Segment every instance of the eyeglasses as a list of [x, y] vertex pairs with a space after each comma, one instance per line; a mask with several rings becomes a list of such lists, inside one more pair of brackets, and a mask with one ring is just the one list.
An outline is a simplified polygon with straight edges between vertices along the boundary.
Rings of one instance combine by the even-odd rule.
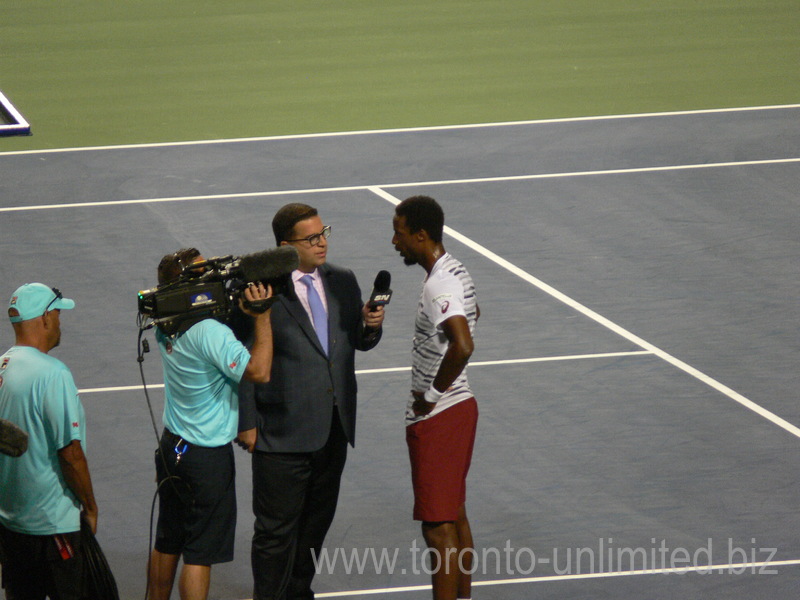
[[305, 238], [285, 240], [288, 242], [308, 242], [312, 246], [317, 246], [320, 242], [323, 237], [326, 239], [330, 237], [331, 231], [331, 226], [324, 226], [322, 231], [318, 234], [314, 234]]
[[55, 295], [55, 296], [50, 302], [47, 306], [44, 311], [44, 313], [47, 313], [52, 305], [58, 300], [59, 300], [63, 298], [63, 296], [59, 289], [55, 288], [51, 288], [51, 289]]

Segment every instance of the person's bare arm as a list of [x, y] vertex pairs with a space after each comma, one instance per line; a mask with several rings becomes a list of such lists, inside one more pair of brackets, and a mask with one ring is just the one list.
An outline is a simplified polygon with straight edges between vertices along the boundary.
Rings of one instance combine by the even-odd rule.
[[[250, 359], [244, 371], [243, 378], [254, 383], [265, 383], [269, 382], [272, 364], [273, 352], [272, 330], [270, 321], [271, 309], [261, 313], [256, 313], [248, 309], [241, 302], [240, 306], [244, 313], [254, 318], [254, 337], [252, 346], [250, 350]], [[271, 285], [266, 288], [260, 282], [257, 286], [251, 285], [244, 292], [244, 298], [250, 302], [267, 299], [272, 296]]]
[[83, 506], [82, 516], [91, 527], [94, 534], [97, 530], [98, 508], [94, 497], [92, 483], [87, 461], [81, 445], [80, 440], [73, 440], [71, 443], [58, 451], [60, 466], [66, 482]]
[[[448, 347], [432, 384], [435, 390], [442, 393], [447, 390], [461, 373], [468, 363], [474, 349], [474, 344], [467, 319], [461, 315], [457, 315], [445, 320], [442, 324], [443, 331], [448, 340]], [[435, 403], [424, 399], [425, 390], [412, 390], [415, 400], [412, 407], [417, 415], [428, 414], [435, 407]]]

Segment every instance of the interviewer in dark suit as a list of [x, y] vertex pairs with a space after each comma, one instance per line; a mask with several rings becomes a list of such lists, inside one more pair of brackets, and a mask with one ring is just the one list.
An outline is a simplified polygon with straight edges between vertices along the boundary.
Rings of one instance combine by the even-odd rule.
[[[355, 350], [369, 350], [379, 342], [384, 314], [382, 307], [372, 312], [362, 302], [360, 289], [352, 271], [326, 263], [330, 228], [324, 225], [316, 209], [303, 204], [287, 204], [276, 213], [272, 223], [277, 245], [292, 244], [300, 255], [300, 266], [292, 275], [293, 286], [274, 303], [271, 317], [274, 345], [272, 370], [269, 384], [240, 384], [240, 444], [253, 454], [253, 506], [255, 520], [251, 559], [254, 578], [254, 600], [314, 598], [310, 585], [315, 573], [312, 551], [318, 555], [336, 510], [341, 476], [346, 459], [348, 442], [353, 446], [355, 438], [356, 400]], [[315, 302], [309, 284], [313, 284], [326, 314], [314, 310]], [[305, 275], [312, 275], [312, 282], [299, 281]]]

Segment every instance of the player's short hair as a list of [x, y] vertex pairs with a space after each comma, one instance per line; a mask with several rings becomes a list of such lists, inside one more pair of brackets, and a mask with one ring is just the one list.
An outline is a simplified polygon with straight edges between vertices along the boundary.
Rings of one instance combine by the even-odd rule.
[[298, 222], [311, 218], [318, 215], [317, 209], [305, 204], [297, 203], [286, 204], [276, 212], [272, 222], [272, 226], [277, 245], [280, 246], [281, 242], [291, 239], [292, 233], [295, 226]]
[[406, 225], [413, 234], [425, 230], [432, 241], [438, 243], [442, 241], [444, 222], [444, 213], [437, 201], [430, 197], [422, 195], [407, 198], [396, 206], [395, 213], [398, 217], [404, 217]]

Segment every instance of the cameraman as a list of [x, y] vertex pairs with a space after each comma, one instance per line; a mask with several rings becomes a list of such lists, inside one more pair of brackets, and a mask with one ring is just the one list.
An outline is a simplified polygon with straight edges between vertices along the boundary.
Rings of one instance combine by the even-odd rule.
[[[165, 386], [164, 430], [156, 457], [157, 478], [159, 483], [159, 514], [155, 545], [149, 563], [149, 595], [152, 600], [169, 600], [180, 556], [184, 562], [179, 583], [180, 599], [185, 600], [206, 600], [209, 588], [211, 564], [232, 561], [236, 518], [235, 471], [231, 441], [237, 437], [238, 417], [237, 384], [243, 379], [261, 384], [269, 381], [273, 354], [270, 311], [255, 313], [240, 300], [241, 310], [254, 319], [254, 341], [250, 352], [235, 338], [230, 328], [213, 318], [207, 318], [192, 325], [184, 332], [171, 336], [158, 329], [156, 337], [162, 358]], [[196, 249], [190, 248], [165, 256], [158, 267], [159, 286], [175, 281], [187, 266], [205, 260]], [[244, 290], [244, 299], [251, 302], [269, 298], [273, 292], [259, 283]]]

